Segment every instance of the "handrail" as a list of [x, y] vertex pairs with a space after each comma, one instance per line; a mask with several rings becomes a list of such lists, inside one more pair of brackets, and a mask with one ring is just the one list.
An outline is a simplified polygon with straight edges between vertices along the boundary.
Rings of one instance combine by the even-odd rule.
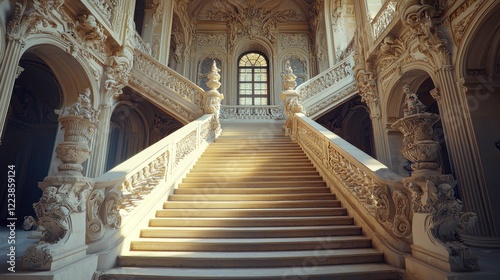
[[411, 252], [410, 245], [412, 241], [412, 224], [411, 193], [403, 184], [403, 177], [393, 172], [386, 166], [312, 120], [300, 112], [289, 116], [292, 126], [291, 137], [297, 141], [315, 164], [322, 174], [332, 186], [336, 188], [335, 192], [341, 195], [352, 207], [366, 224], [375, 233], [386, 232], [383, 237], [390, 241], [386, 245], [396, 252], [393, 256], [398, 264], [404, 262], [402, 254]]
[[216, 136], [214, 131], [216, 119], [214, 114], [207, 114], [183, 127], [95, 179], [94, 188], [89, 196], [87, 204], [87, 234], [88, 253], [97, 253], [109, 249], [109, 244], [120, 243], [124, 237], [118, 232], [129, 233], [130, 229], [124, 230], [124, 227], [135, 227], [127, 223], [141, 218], [150, 211], [154, 204], [154, 201], [168, 194], [180, 177], [184, 175], [208, 145], [209, 142], [213, 142]]
[[249, 106], [243, 105], [221, 105], [221, 109], [220, 116], [221, 119], [256, 119], [261, 120], [268, 119], [279, 120], [284, 118], [283, 109], [282, 105], [253, 105]]

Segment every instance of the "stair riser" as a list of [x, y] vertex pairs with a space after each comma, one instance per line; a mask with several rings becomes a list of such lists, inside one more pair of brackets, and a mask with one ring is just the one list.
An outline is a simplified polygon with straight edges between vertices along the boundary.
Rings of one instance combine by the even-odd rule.
[[187, 178], [196, 177], [247, 177], [252, 176], [261, 177], [288, 176], [292, 175], [295, 176], [319, 176], [319, 173], [316, 171], [275, 171], [274, 172], [270, 171], [252, 171], [254, 172], [246, 171], [238, 171], [229, 173], [226, 171], [219, 171], [209, 172], [195, 169], [186, 175]]
[[264, 182], [281, 181], [279, 182], [288, 181], [298, 182], [307, 181], [320, 181], [322, 178], [319, 176], [305, 176], [301, 177], [289, 176], [268, 176], [264, 177], [250, 176], [241, 177], [219, 176], [215, 175], [211, 177], [187, 177], [182, 180], [183, 183], [197, 183], [202, 182], [206, 183], [233, 182]]
[[296, 237], [323, 237], [332, 236], [355, 235], [361, 235], [361, 228], [354, 226], [339, 226], [337, 227], [325, 227], [312, 229], [300, 230], [289, 228], [279, 228], [264, 230], [232, 230], [234, 229], [214, 230], [182, 229], [169, 228], [167, 230], [151, 228], [141, 230], [141, 237], [152, 238], [273, 238]]
[[[248, 172], [246, 173], [254, 172], [258, 173], [263, 172], [287, 172], [287, 174], [293, 173], [297, 171], [300, 172], [317, 172], [316, 168], [311, 164], [306, 166], [298, 165], [287, 165], [284, 169], [283, 165], [278, 166], [274, 165], [259, 165], [255, 166], [249, 165], [241, 165], [236, 167], [231, 170], [231, 172]], [[215, 165], [205, 164], [196, 164], [195, 168], [193, 168], [191, 172], [204, 172], [225, 173], [229, 172], [225, 169], [220, 170], [220, 167], [225, 167], [234, 165], [232, 163], [228, 164], [223, 164], [219, 163]]]
[[367, 248], [371, 246], [371, 242], [368, 238], [364, 240], [331, 242], [298, 242], [264, 243], [236, 243], [232, 244], [218, 243], [204, 243], [172, 242], [149, 242], [141, 241], [133, 242], [130, 249], [137, 251], [206, 251], [221, 252], [237, 252], [260, 251], [290, 251], [299, 250], [332, 249], [342, 249]]
[[191, 194], [200, 195], [233, 194], [294, 194], [319, 193], [330, 194], [330, 189], [322, 187], [317, 188], [313, 187], [305, 188], [300, 188], [296, 187], [296, 188], [238, 188], [220, 188], [216, 189], [210, 188], [182, 188], [174, 190], [174, 194]]
[[221, 195], [213, 195], [205, 194], [199, 195], [179, 194], [176, 194], [169, 196], [168, 201], [198, 201], [201, 199], [204, 201], [270, 201], [281, 201], [285, 200], [289, 201], [306, 200], [334, 200], [336, 195], [330, 194], [258, 194], [236, 195], [229, 194]]
[[353, 221], [351, 217], [346, 217], [338, 216], [336, 217], [324, 217], [320, 219], [312, 217], [305, 217], [302, 219], [293, 219], [289, 220], [286, 218], [266, 220], [268, 219], [250, 219], [252, 218], [245, 219], [227, 220], [187, 218], [162, 218], [150, 219], [149, 226], [152, 227], [177, 227], [175, 226], [184, 227], [268, 227], [273, 226], [277, 227], [292, 226], [323, 226], [346, 225], [352, 225]]
[[300, 266], [308, 263], [318, 265], [324, 265], [366, 263], [378, 263], [383, 262], [383, 255], [380, 253], [350, 256], [331, 256], [327, 257], [317, 256], [312, 256], [309, 258], [298, 257], [280, 258], [252, 258], [230, 259], [215, 259], [217, 258], [207, 259], [185, 258], [180, 256], [176, 258], [160, 257], [126, 257], [122, 256], [118, 257], [118, 264], [122, 266], [159, 267], [157, 266], [187, 267], [192, 268], [197, 267], [201, 268], [214, 267], [220, 268], [227, 267], [240, 267], [245, 268], [256, 267], [281, 267]]
[[[291, 268], [286, 272], [279, 276], [264, 276], [244, 277], [237, 280], [333, 280], [331, 279], [340, 280], [394, 280], [401, 279], [398, 272], [394, 270], [389, 270], [380, 272], [360, 273], [340, 273], [336, 271], [332, 271], [331, 273], [325, 273], [313, 275], [310, 274], [311, 268], [310, 266], [304, 266], [300, 267], [295, 267]], [[202, 275], [185, 277], [181, 276], [171, 276], [163, 275], [159, 278], [156, 276], [148, 276], [146, 271], [144, 274], [130, 275], [126, 275], [107, 273], [104, 275], [109, 278], [114, 280], [156, 280], [160, 279], [164, 280], [235, 280], [234, 276], [221, 276], [217, 275], [213, 276], [206, 276]]]
[[212, 202], [204, 200], [202, 196], [198, 201], [180, 202], [176, 202], [172, 201], [164, 203], [164, 209], [186, 208], [199, 209], [212, 209], [216, 208], [221, 209], [226, 209], [269, 208], [309, 208], [314, 207], [318, 208], [327, 207], [329, 208], [334, 207], [339, 207], [341, 206], [339, 201], [270, 201], [242, 202]]
[[252, 187], [257, 188], [280, 187], [297, 187], [301, 188], [306, 187], [326, 187], [326, 183], [322, 181], [310, 182], [312, 181], [302, 182], [243, 182], [229, 182], [207, 183], [180, 183], [178, 188], [243, 188]]
[[243, 217], [306, 217], [329, 216], [339, 216], [346, 215], [347, 213], [346, 209], [342, 208], [326, 209], [318, 209], [316, 208], [312, 210], [306, 209], [291, 210], [269, 209], [257, 209], [237, 210], [233, 211], [229, 210], [209, 209], [202, 209], [204, 211], [188, 209], [180, 209], [160, 210], [156, 211], [156, 218], [167, 217]]

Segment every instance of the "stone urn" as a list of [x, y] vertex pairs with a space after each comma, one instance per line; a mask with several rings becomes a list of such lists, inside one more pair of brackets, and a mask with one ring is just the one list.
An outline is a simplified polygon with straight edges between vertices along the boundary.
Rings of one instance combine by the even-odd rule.
[[439, 167], [436, 162], [439, 151], [439, 143], [433, 140], [433, 125], [440, 119], [437, 114], [429, 113], [420, 113], [401, 118], [391, 126], [400, 130], [403, 134], [403, 146], [402, 153], [405, 158], [412, 162], [412, 170], [435, 170]]

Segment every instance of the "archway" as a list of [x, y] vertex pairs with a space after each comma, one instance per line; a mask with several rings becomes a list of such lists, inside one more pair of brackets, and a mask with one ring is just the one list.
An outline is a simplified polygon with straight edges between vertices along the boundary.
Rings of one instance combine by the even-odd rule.
[[360, 96], [353, 98], [336, 108], [330, 111], [317, 119], [316, 122], [338, 135], [359, 149], [373, 157], [375, 157], [373, 130], [368, 108], [362, 102]]
[[[39, 57], [27, 53], [19, 63], [24, 70], [17, 79], [14, 86], [7, 116], [7, 120], [0, 148], [0, 164], [5, 168], [9, 165], [15, 165], [16, 207], [16, 215], [19, 220], [28, 215], [35, 216], [32, 204], [39, 200], [42, 192], [36, 185], [48, 175], [53, 154], [58, 125], [58, 115], [54, 112], [62, 106], [62, 95], [59, 83], [51, 69]], [[1, 194], [1, 201], [7, 201], [7, 180], [3, 180], [0, 184]], [[7, 216], [7, 204], [2, 202], [1, 220], [5, 222]]]

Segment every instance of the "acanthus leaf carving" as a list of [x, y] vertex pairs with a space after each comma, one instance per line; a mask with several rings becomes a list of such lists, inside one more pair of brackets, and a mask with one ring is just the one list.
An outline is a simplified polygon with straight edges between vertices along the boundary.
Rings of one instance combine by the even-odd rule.
[[443, 180], [434, 182], [430, 180], [425, 181], [416, 181], [408, 183], [414, 200], [414, 209], [415, 213], [422, 213], [430, 215], [430, 219], [426, 225], [424, 230], [429, 234], [428, 238], [435, 241], [439, 245], [444, 247], [448, 253], [449, 260], [452, 271], [474, 271], [479, 270], [478, 259], [470, 251], [468, 247], [463, 244], [460, 235], [464, 233], [473, 227], [477, 221], [477, 214], [470, 212], [462, 212], [463, 207], [462, 202], [455, 197], [453, 187], [457, 181]]
[[434, 25], [431, 18], [435, 14], [435, 10], [433, 6], [415, 1], [409, 1], [402, 4], [401, 19], [404, 24], [409, 27], [413, 37], [418, 40], [418, 50], [426, 56], [427, 56], [430, 62], [434, 62], [434, 67], [450, 65], [450, 59], [449, 52], [447, 48], [447, 39], [440, 39], [440, 34], [438, 26]]

